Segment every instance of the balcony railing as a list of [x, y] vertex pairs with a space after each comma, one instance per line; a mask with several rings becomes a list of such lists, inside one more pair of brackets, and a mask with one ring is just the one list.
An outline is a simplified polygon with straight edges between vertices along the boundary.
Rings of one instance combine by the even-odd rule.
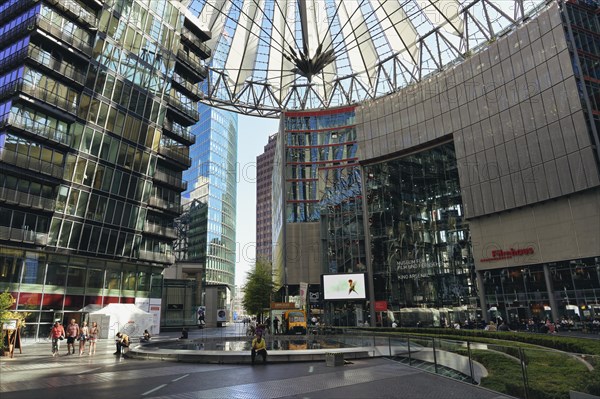
[[194, 97], [195, 100], [202, 100], [203, 96], [199, 89], [197, 85], [190, 82], [185, 79], [175, 72], [172, 77], [172, 80], [189, 94]]
[[176, 97], [171, 94], [168, 98], [168, 102], [169, 104], [195, 121], [199, 121], [199, 113], [197, 109], [192, 106], [185, 104]]
[[0, 70], [9, 70], [12, 66], [16, 65], [20, 65], [27, 56], [28, 52], [28, 48], [25, 47], [18, 51], [0, 60]]
[[17, 25], [5, 32], [0, 36], [0, 46], [4, 47], [5, 44], [14, 43], [19, 38], [29, 33], [35, 29], [36, 24], [37, 16], [33, 16]]
[[6, 1], [0, 8], [0, 25], [7, 21], [12, 17], [21, 14], [24, 10], [29, 9], [31, 5], [36, 3], [39, 0], [18, 0], [14, 1]]
[[21, 92], [72, 114], [76, 115], [78, 106], [76, 97], [72, 100], [61, 97], [54, 93], [49, 91], [44, 88], [31, 86], [29, 82], [26, 82], [21, 78], [8, 83], [1, 87], [0, 88], [0, 98], [7, 96], [11, 96], [19, 92]]
[[12, 151], [5, 149], [0, 149], [0, 161], [10, 164], [32, 171], [37, 172], [57, 178], [62, 179], [64, 171], [64, 167], [55, 165], [49, 162], [38, 159], [32, 158], [26, 155]]
[[92, 54], [92, 48], [90, 44], [83, 40], [79, 38], [74, 36], [53, 23], [44, 17], [36, 16], [34, 22], [38, 27], [56, 37], [80, 51], [89, 56], [93, 55]]
[[31, 230], [12, 228], [4, 226], [0, 226], [0, 240], [10, 240], [22, 242], [32, 243], [38, 245], [47, 245], [48, 239], [48, 233], [39, 233]]
[[182, 138], [191, 144], [194, 144], [196, 141], [196, 136], [190, 133], [188, 128], [182, 126], [172, 122], [168, 119], [164, 119], [163, 128], [169, 131]]
[[0, 127], [11, 126], [16, 129], [28, 132], [63, 145], [69, 146], [71, 143], [71, 136], [66, 132], [60, 131], [53, 127], [45, 125], [33, 120], [26, 120], [13, 114], [9, 113], [4, 115], [0, 116]]
[[150, 251], [146, 251], [140, 250], [139, 253], [139, 259], [142, 260], [157, 262], [162, 263], [173, 264], [175, 261], [175, 255], [168, 253], [159, 253]]
[[182, 61], [185, 66], [189, 69], [198, 77], [198, 81], [202, 80], [202, 79], [206, 78], [207, 74], [207, 70], [206, 66], [202, 65], [197, 57], [194, 56], [187, 53], [180, 48], [177, 53], [177, 58]]
[[211, 49], [204, 43], [193, 33], [186, 27], [182, 27], [181, 35], [182, 37], [182, 41], [185, 41], [192, 48], [193, 48], [199, 52], [203, 59], [208, 59], [211, 55]]
[[89, 27], [93, 27], [97, 26], [98, 22], [96, 15], [82, 7], [79, 3], [73, 0], [48, 0], [51, 5], [64, 12], [69, 16], [74, 17], [85, 25]]
[[11, 203], [16, 204], [23, 207], [29, 207], [46, 211], [54, 211], [55, 207], [55, 200], [49, 198], [45, 198], [40, 196], [22, 192], [4, 187], [0, 188], [0, 199], [4, 200], [7, 203]]
[[170, 148], [162, 146], [159, 146], [159, 148], [158, 153], [167, 157], [173, 159], [182, 164], [186, 165], [187, 167], [191, 166], [191, 158], [187, 155], [179, 152]]
[[162, 226], [158, 224], [151, 223], [146, 221], [144, 227], [143, 231], [147, 233], [155, 234], [163, 236], [174, 239], [177, 237], [175, 229], [172, 227]]
[[36, 46], [30, 46], [28, 53], [28, 57], [33, 61], [48, 68], [65, 77], [81, 85], [84, 85], [86, 79], [85, 74], [77, 70], [74, 66], [51, 56]]
[[181, 214], [182, 210], [181, 205], [176, 203], [167, 201], [163, 199], [153, 196], [152, 195], [149, 199], [149, 205], [155, 207], [173, 212], [180, 214]]
[[155, 180], [169, 185], [173, 187], [177, 187], [179, 189], [183, 191], [187, 190], [188, 184], [186, 181], [184, 181], [177, 177], [173, 176], [161, 171], [156, 171], [153, 176]]

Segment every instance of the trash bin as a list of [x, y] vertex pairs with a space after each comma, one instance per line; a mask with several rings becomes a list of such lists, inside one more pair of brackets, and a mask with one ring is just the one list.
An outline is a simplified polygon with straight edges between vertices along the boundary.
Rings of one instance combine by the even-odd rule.
[[344, 360], [343, 353], [337, 353], [330, 352], [326, 353], [326, 367], [343, 366], [344, 364]]

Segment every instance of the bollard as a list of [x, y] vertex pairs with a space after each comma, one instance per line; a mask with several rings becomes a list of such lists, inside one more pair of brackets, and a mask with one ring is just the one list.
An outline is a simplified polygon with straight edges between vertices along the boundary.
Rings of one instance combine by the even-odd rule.
[[326, 367], [343, 366], [344, 362], [343, 353], [326, 352]]

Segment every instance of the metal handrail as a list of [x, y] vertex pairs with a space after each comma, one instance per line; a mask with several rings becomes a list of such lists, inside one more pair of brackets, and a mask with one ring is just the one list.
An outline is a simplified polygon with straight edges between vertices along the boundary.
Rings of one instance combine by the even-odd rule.
[[28, 121], [32, 124], [24, 123], [14, 114], [10, 113], [0, 116], [0, 124], [6, 126], [11, 126], [34, 134], [65, 145], [70, 145], [71, 137], [67, 132], [59, 132], [56, 128], [39, 123], [35, 121]]
[[55, 165], [49, 162], [38, 159], [32, 158], [24, 154], [21, 154], [4, 148], [0, 150], [0, 160], [10, 164], [12, 164], [22, 168], [31, 170], [55, 177], [59, 179], [63, 177], [64, 167]]
[[30, 207], [50, 211], [55, 209], [55, 200], [51, 198], [47, 198], [37, 195], [22, 192], [4, 187], [0, 187], [0, 198], [9, 203], [14, 203], [24, 207]]
[[36, 46], [30, 46], [28, 53], [29, 58], [41, 64], [82, 85], [85, 85], [85, 74], [80, 72], [72, 65], [64, 61], [62, 61], [53, 57]]

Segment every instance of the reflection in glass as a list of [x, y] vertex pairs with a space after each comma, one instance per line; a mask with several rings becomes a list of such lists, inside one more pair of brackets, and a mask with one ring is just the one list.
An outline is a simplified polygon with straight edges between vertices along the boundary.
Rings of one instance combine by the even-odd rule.
[[476, 301], [474, 267], [472, 259], [468, 226], [464, 216], [453, 144], [448, 143], [427, 151], [371, 166], [365, 167], [365, 182], [367, 195], [373, 262], [376, 299], [389, 301], [395, 307], [458, 307]]

